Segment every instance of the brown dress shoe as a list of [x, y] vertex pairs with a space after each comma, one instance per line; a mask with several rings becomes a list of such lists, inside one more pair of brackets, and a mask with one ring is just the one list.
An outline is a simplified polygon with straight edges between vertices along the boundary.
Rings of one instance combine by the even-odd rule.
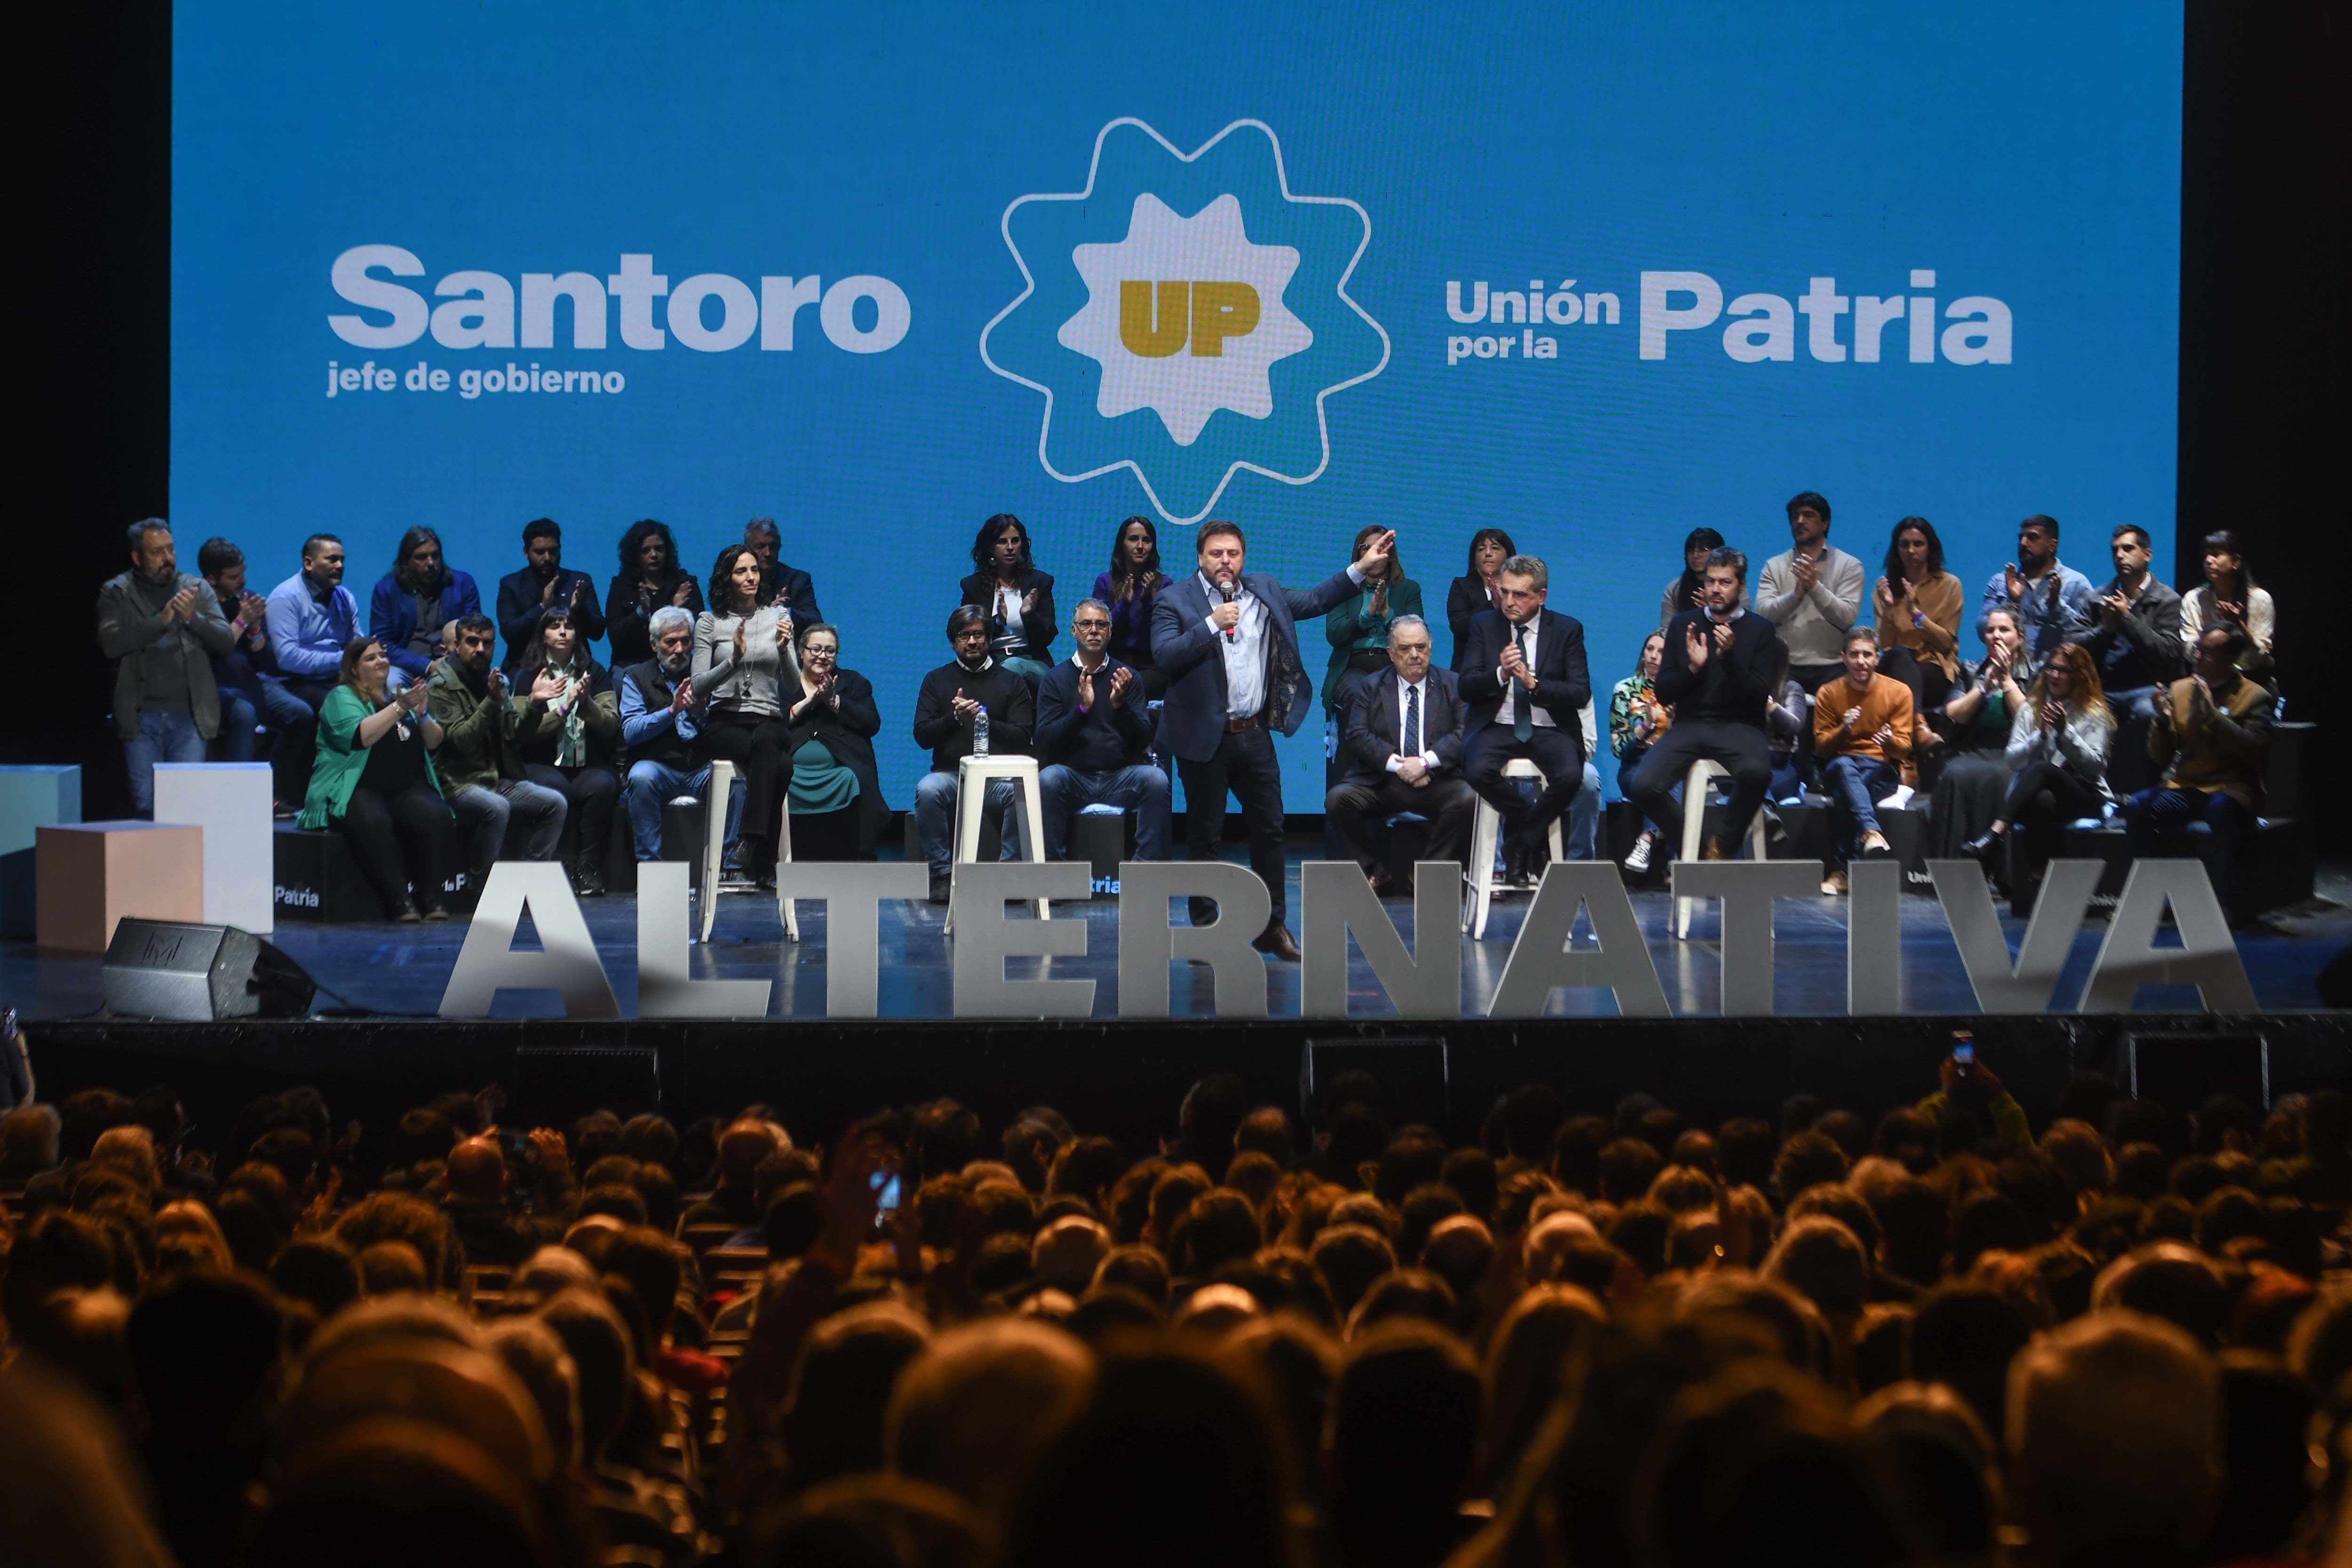
[[1385, 898], [1395, 889], [1395, 881], [1385, 869], [1372, 872], [1369, 878], [1369, 885], [1376, 896]]
[[1730, 858], [1719, 839], [1711, 836], [1705, 840], [1700, 855], [1701, 861], [1711, 862], [1726, 861]]
[[1295, 939], [1283, 924], [1274, 921], [1251, 944], [1259, 952], [1285, 960], [1295, 962], [1300, 961], [1302, 954]]

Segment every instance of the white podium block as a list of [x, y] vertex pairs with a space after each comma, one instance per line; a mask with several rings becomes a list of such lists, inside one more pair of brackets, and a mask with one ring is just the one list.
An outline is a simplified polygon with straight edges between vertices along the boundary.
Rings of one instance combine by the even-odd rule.
[[231, 925], [257, 935], [269, 935], [274, 925], [273, 770], [267, 763], [159, 764], [155, 769], [155, 820], [160, 823], [193, 824], [203, 828], [204, 920], [207, 923]]

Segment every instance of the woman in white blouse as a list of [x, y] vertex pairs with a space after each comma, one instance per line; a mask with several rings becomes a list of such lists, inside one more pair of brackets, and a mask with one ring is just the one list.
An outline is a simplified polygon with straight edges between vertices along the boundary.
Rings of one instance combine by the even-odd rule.
[[[761, 559], [750, 546], [737, 543], [720, 549], [707, 590], [711, 609], [698, 618], [692, 653], [692, 681], [697, 698], [709, 705], [700, 725], [715, 758], [734, 760], [744, 778], [745, 792], [738, 853], [740, 866], [762, 889], [773, 888], [779, 827], [790, 784], [791, 768], [786, 712], [802, 695], [789, 608], [761, 604]], [[725, 802], [713, 802], [712, 810], [724, 811]]]
[[[2000, 818], [1965, 848], [1969, 854], [1996, 871], [2004, 845], [2007, 851], [2006, 880], [2013, 913], [2021, 918], [2029, 914], [2065, 824], [2079, 818], [2100, 816], [2112, 799], [2105, 775], [2116, 729], [2093, 659], [2082, 643], [2067, 643], [2055, 652], [2013, 713], [2006, 755], [2015, 777]], [[2022, 831], [2011, 835], [2012, 822]]]

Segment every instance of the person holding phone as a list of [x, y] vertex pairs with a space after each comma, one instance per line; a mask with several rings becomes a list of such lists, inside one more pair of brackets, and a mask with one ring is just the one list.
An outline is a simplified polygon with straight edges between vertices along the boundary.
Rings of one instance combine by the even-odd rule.
[[446, 732], [427, 707], [428, 688], [423, 682], [407, 686], [394, 698], [387, 690], [392, 664], [382, 643], [372, 638], [353, 638], [344, 649], [338, 683], [322, 704], [318, 730], [318, 755], [299, 826], [340, 831], [386, 909], [400, 922], [449, 918], [446, 886], [457, 861], [457, 824], [442, 789], [433, 756], [446, 741]]
[[34, 1103], [36, 1088], [27, 1046], [21, 1030], [18, 1010], [12, 1006], [0, 1015], [0, 1114]]

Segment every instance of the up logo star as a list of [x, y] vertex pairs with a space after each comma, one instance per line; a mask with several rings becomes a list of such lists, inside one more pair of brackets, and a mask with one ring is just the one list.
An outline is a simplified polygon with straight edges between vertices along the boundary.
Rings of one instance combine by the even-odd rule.
[[1188, 155], [1137, 120], [1118, 120], [1098, 134], [1087, 186], [1075, 193], [1022, 195], [1006, 209], [1002, 226], [1025, 287], [982, 332], [982, 358], [993, 371], [1045, 395], [1039, 460], [1052, 476], [1073, 484], [1122, 468], [1134, 471], [1157, 511], [1173, 522], [1205, 517], [1234, 475], [1245, 469], [1287, 484], [1308, 484], [1327, 471], [1331, 457], [1325, 400], [1380, 373], [1390, 358], [1387, 333], [1347, 292], [1347, 282], [1370, 238], [1365, 210], [1348, 198], [1293, 194], [1273, 131], [1256, 120], [1238, 120]]

